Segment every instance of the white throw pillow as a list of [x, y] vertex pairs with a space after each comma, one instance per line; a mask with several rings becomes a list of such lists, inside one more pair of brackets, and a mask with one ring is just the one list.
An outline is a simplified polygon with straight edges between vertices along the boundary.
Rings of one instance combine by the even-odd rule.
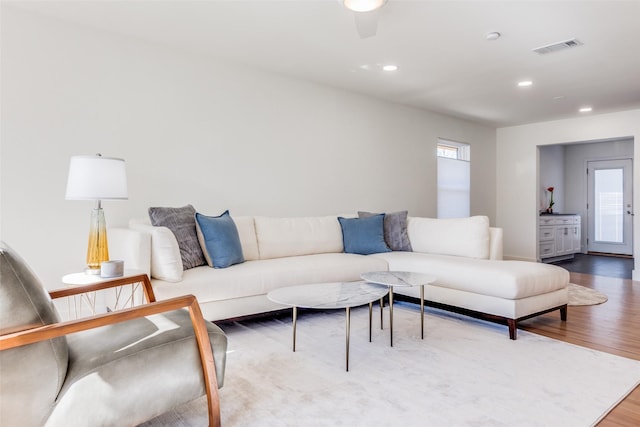
[[140, 220], [131, 220], [129, 224], [130, 228], [151, 234], [151, 261], [150, 270], [152, 278], [158, 279], [170, 282], [180, 282], [183, 277], [183, 266], [179, 247], [175, 236], [171, 230], [166, 227], [153, 226]]
[[253, 216], [231, 216], [237, 228], [242, 248], [245, 261], [258, 260], [259, 258], [259, 253]]
[[489, 220], [487, 216], [475, 216], [467, 218], [440, 219], [413, 217], [408, 218], [408, 235], [414, 252], [418, 252], [434, 254], [451, 255], [483, 259], [489, 259], [489, 241], [490, 243]]

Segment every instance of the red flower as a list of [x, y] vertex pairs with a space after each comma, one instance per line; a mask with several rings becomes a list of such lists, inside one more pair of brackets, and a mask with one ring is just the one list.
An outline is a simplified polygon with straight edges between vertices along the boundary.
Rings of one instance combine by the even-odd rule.
[[548, 187], [547, 190], [548, 191], [553, 193], [554, 189], [554, 187], [552, 186], [550, 187]]

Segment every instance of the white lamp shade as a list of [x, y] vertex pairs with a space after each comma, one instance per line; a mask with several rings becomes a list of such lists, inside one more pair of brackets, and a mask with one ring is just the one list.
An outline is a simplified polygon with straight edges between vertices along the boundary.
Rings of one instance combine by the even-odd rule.
[[388, 0], [343, 0], [343, 5], [348, 9], [357, 12], [367, 12], [375, 10], [385, 5]]
[[127, 183], [125, 164], [124, 159], [98, 156], [73, 156], [70, 161], [69, 172], [66, 193], [66, 199], [71, 200], [99, 200], [118, 199], [123, 200], [128, 198]]

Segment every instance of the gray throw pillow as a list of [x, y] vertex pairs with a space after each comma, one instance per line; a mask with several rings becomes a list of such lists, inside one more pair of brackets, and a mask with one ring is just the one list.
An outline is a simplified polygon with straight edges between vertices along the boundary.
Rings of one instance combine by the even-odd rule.
[[[407, 225], [407, 221], [408, 211], [398, 211], [400, 212], [386, 213], [384, 219], [384, 236], [387, 246], [394, 251], [412, 251], [411, 243], [408, 236]], [[357, 215], [361, 218], [365, 218], [376, 215], [376, 213], [365, 212], [359, 211]]]
[[195, 209], [191, 204], [180, 208], [164, 207], [150, 207], [148, 211], [152, 225], [157, 226], [163, 226], [169, 228], [175, 236], [179, 247], [184, 270], [207, 264], [196, 234]]

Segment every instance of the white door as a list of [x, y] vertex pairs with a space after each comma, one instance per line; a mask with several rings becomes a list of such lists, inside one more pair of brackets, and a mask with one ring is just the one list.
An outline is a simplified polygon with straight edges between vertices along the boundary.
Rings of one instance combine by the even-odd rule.
[[633, 217], [632, 186], [632, 159], [589, 161], [587, 164], [588, 198], [587, 211], [588, 223], [587, 248], [589, 252], [597, 252], [627, 255], [633, 255], [632, 229]]

